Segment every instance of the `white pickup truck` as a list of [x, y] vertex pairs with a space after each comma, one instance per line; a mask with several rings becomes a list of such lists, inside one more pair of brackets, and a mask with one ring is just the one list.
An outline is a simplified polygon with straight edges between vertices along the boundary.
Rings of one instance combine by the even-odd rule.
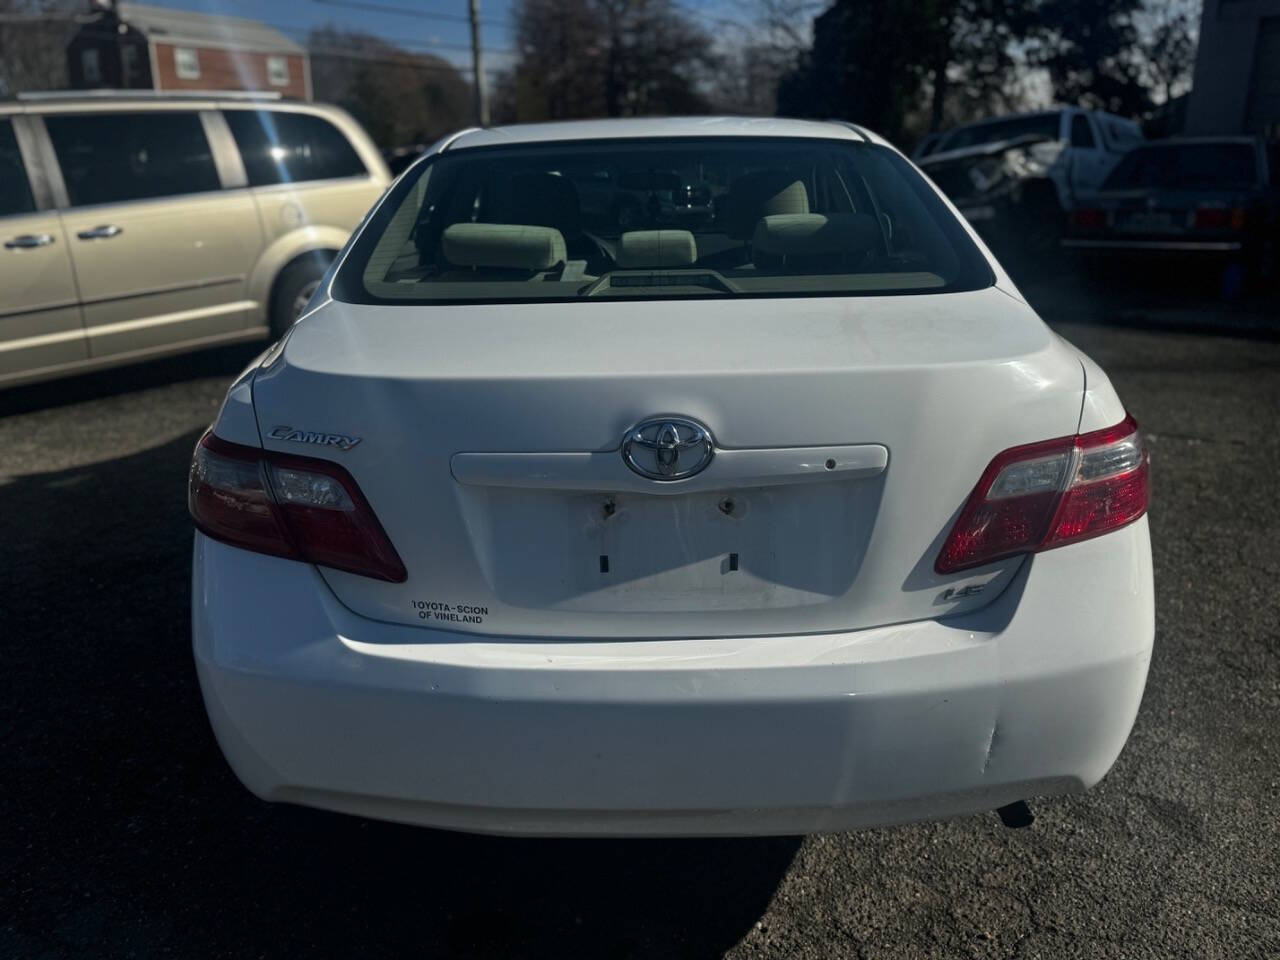
[[1019, 250], [1038, 253], [1056, 246], [1062, 233], [1064, 214], [1075, 206], [1078, 198], [1096, 191], [1124, 154], [1145, 140], [1138, 123], [1100, 111], [1065, 107], [983, 121], [926, 138], [914, 156], [915, 161], [953, 201], [968, 220], [992, 241], [1000, 241], [1015, 233]]

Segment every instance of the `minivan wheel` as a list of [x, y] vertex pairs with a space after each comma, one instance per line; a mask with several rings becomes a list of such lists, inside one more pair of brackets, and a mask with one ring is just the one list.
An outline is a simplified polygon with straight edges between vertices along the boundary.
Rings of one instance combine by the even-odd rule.
[[272, 333], [276, 337], [283, 335], [302, 314], [319, 285], [330, 260], [327, 256], [316, 254], [299, 259], [285, 269], [277, 281], [272, 301], [271, 316]]

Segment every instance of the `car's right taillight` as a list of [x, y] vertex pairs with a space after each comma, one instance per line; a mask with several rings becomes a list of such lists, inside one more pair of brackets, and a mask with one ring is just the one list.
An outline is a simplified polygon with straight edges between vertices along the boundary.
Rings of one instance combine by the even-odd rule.
[[1106, 211], [1100, 209], [1082, 208], [1070, 211], [1068, 218], [1069, 227], [1084, 229], [1098, 229], [1107, 226], [1107, 216]]
[[1220, 206], [1203, 205], [1194, 210], [1193, 224], [1194, 228], [1199, 229], [1226, 230], [1224, 229], [1239, 230], [1244, 227], [1246, 220], [1246, 211], [1242, 208], [1228, 208]]
[[352, 476], [340, 465], [320, 459], [287, 455], [225, 441], [207, 431], [196, 447], [189, 474], [188, 507], [198, 529], [212, 538], [253, 551], [313, 563], [392, 582], [402, 582], [408, 577], [402, 562]]
[[990, 463], [960, 513], [935, 563], [936, 572], [946, 574], [1019, 554], [1043, 550], [1094, 537], [1130, 523], [1145, 514], [1149, 501], [1149, 466], [1147, 453], [1136, 421], [1130, 416], [1112, 428], [1012, 448], [997, 455]]

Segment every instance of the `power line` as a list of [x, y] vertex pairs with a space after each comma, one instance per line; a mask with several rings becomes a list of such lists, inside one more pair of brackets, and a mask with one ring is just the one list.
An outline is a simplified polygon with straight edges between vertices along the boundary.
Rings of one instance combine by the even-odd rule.
[[[395, 38], [366, 33], [359, 30], [353, 30], [337, 25], [334, 30], [370, 38], [392, 46], [429, 50], [434, 49], [456, 50], [471, 53], [471, 44], [465, 44], [416, 39]], [[325, 27], [309, 28], [259, 21], [272, 28], [293, 36], [308, 37], [314, 32], [326, 30]], [[517, 51], [510, 48], [500, 48], [486, 47], [484, 52], [499, 55], [516, 55]]]
[[[469, 16], [429, 12], [395, 5], [372, 2], [365, 0], [311, 0], [315, 4], [344, 8], [386, 13], [417, 18], [464, 24], [470, 24]], [[493, 26], [505, 26], [503, 22], [493, 19], [481, 18], [479, 22]]]
[[[447, 63], [426, 63], [410, 54], [397, 57], [365, 52], [352, 48], [318, 46], [310, 48], [308, 52], [314, 55], [411, 67], [416, 70], [447, 72], [456, 74], [465, 81], [465, 67], [460, 67]], [[485, 74], [500, 75], [504, 71], [500, 68], [487, 68]]]

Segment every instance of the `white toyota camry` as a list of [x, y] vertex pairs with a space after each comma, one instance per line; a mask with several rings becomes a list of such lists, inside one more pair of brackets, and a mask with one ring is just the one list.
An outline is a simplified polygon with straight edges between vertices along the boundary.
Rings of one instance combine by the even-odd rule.
[[194, 520], [193, 623], [195, 659], [212, 728], [235, 774], [259, 797], [444, 828], [519, 834], [770, 834], [833, 830], [1003, 808], [1016, 816], [1023, 798], [1088, 789], [1116, 761], [1138, 710], [1154, 641], [1148, 462], [1141, 435], [1098, 366], [1047, 328], [946, 199], [886, 141], [851, 124], [703, 118], [582, 122], [467, 131], [442, 142], [395, 183], [340, 255], [303, 318], [238, 379], [193, 457], [188, 495]]

